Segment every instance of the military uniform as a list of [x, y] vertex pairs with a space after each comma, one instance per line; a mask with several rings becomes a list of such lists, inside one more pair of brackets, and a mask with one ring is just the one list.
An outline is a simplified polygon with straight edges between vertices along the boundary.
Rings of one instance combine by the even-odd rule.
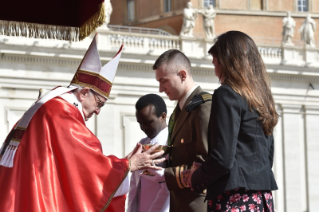
[[189, 113], [186, 109], [187, 105], [189, 105], [194, 96], [203, 92], [204, 91], [198, 86], [191, 94], [186, 101], [182, 110], [180, 110], [178, 103], [170, 120], [170, 123], [175, 117], [173, 129], [170, 134], [170, 145], [173, 146], [170, 152], [168, 163], [169, 167], [165, 169], [165, 178], [167, 186], [170, 191], [170, 211], [177, 212], [181, 211], [185, 212], [200, 211], [207, 211], [207, 204], [204, 202], [205, 196], [204, 192], [200, 194], [193, 191], [184, 184], [183, 185], [181, 173], [183, 170], [191, 168], [193, 162], [203, 163], [208, 155], [207, 131], [211, 107], [211, 101], [208, 101], [198, 106]]

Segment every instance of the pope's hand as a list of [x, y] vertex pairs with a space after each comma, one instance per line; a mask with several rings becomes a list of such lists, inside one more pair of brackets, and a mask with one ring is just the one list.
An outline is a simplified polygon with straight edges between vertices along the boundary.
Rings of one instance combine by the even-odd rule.
[[139, 143], [137, 143], [137, 144], [133, 150], [133, 151], [128, 154], [125, 158], [129, 160], [135, 153], [136, 155], [136, 153], [138, 150], [140, 146], [143, 146]]
[[142, 152], [142, 145], [140, 145], [138, 146], [136, 151], [135, 154], [131, 154], [130, 159], [131, 167], [131, 169], [132, 173], [134, 171], [146, 169], [153, 169], [159, 170], [163, 169], [160, 167], [154, 166], [166, 160], [164, 159], [166, 158], [157, 158], [164, 154], [164, 151], [156, 152], [158, 153], [150, 154], [160, 145], [156, 144], [146, 151], [144, 152]]

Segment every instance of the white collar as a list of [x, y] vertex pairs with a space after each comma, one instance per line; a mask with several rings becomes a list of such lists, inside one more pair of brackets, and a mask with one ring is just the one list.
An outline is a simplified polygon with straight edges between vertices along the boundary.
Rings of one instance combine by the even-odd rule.
[[184, 106], [186, 102], [186, 101], [192, 93], [198, 86], [199, 85], [195, 85], [192, 89], [190, 89], [182, 99], [178, 102], [180, 110], [182, 111]]
[[80, 112], [83, 118], [85, 124], [85, 120], [84, 115], [82, 109], [82, 105], [78, 100], [76, 96], [72, 93], [65, 93], [59, 96], [71, 104], [73, 104]]
[[165, 140], [166, 138], [166, 144], [164, 145], [167, 145], [168, 129], [166, 126], [164, 129], [157, 134], [154, 138], [150, 140], [150, 144], [152, 144], [152, 145], [157, 143], [161, 143], [159, 142], [158, 141], [164, 138]]

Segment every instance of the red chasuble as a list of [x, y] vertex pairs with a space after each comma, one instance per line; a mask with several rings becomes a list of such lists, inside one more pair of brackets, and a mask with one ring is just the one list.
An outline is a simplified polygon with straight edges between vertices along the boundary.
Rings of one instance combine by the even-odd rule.
[[31, 120], [22, 138], [15, 155], [12, 168], [0, 166], [0, 211], [11, 212], [11, 211], [50, 212], [78, 212], [83, 211], [87, 212], [96, 211], [124, 211], [125, 203], [125, 196], [116, 197], [112, 202], [113, 196], [127, 175], [129, 170], [128, 160], [124, 159], [119, 159], [114, 156], [103, 156], [100, 142], [90, 130], [86, 126], [79, 110], [73, 105], [58, 97], [50, 100], [40, 107]]

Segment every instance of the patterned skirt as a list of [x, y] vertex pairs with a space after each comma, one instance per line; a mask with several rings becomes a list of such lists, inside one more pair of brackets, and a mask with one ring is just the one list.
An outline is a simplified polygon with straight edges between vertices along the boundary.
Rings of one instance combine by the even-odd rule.
[[242, 188], [227, 191], [212, 200], [208, 200], [208, 212], [266, 212], [274, 212], [274, 207], [272, 193], [271, 191], [259, 191], [247, 190]]

